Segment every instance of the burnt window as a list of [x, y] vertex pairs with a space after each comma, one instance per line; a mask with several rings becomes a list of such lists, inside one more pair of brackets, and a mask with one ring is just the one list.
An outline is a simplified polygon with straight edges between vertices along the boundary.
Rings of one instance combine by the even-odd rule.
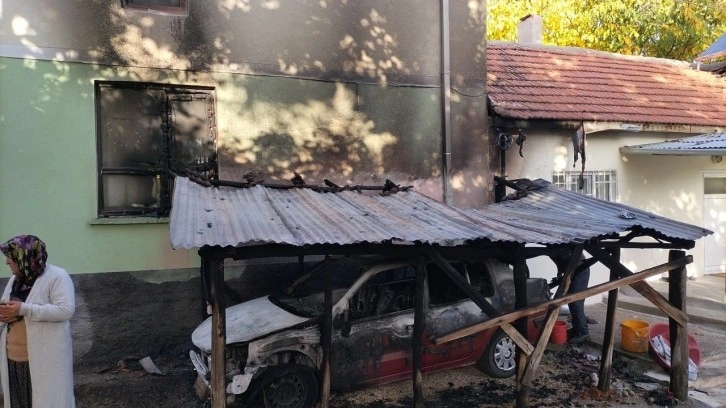
[[142, 216], [161, 217], [168, 216], [171, 206], [173, 176], [191, 170], [213, 178], [217, 174], [214, 90], [206, 87], [190, 87], [171, 85], [97, 81], [95, 87], [97, 125], [98, 171], [98, 217], [125, 216]]
[[121, 0], [122, 7], [131, 10], [172, 15], [187, 15], [188, 0]]
[[349, 307], [351, 320], [355, 320], [411, 310], [414, 306], [415, 296], [415, 267], [408, 265], [391, 269], [378, 273], [365, 283], [351, 300]]
[[[427, 276], [429, 287], [429, 301], [431, 306], [440, 306], [470, 299], [466, 293], [454, 283], [452, 279], [435, 264], [429, 264], [427, 267]], [[485, 264], [481, 262], [461, 263], [456, 262], [451, 264], [472, 287], [485, 297], [491, 297], [494, 293], [494, 289], [492, 283], [491, 275]]]

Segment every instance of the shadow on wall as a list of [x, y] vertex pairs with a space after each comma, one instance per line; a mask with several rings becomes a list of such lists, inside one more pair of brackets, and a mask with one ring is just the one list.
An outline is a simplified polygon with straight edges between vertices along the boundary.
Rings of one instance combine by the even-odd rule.
[[[116, 80], [204, 85], [217, 87], [219, 109], [220, 154], [222, 164], [237, 173], [260, 171], [272, 178], [288, 179], [293, 170], [319, 181], [327, 177], [343, 184], [372, 175], [396, 174], [397, 183], [441, 177], [438, 72], [438, 54], [434, 46], [430, 52], [420, 52], [438, 44], [438, 33], [418, 28], [421, 21], [438, 22], [438, 7], [424, 8], [415, 21], [410, 18], [411, 2], [337, 3], [293, 3], [231, 4], [227, 2], [190, 2], [187, 17], [157, 15], [125, 10], [116, 2], [83, 2], [56, 10], [58, 22], [71, 16], [99, 24], [70, 26], [68, 35], [55, 37], [44, 14], [30, 14], [23, 6], [6, 5], [6, 13], [13, 16], [12, 33], [17, 44], [46, 43], [62, 51], [67, 36], [80, 39], [64, 61], [94, 62], [95, 77]], [[55, 62], [56, 75], [45, 75], [38, 90], [40, 104], [49, 102], [66, 83], [82, 83], [85, 79], [69, 78], [69, 63]], [[249, 47], [242, 34], [255, 31], [266, 45]], [[290, 19], [290, 33], [269, 28], [271, 20], [282, 24]], [[308, 91], [295, 92], [288, 84], [307, 81]], [[301, 44], [298, 50], [289, 49], [290, 40]], [[329, 96], [317, 88], [334, 87]], [[270, 84], [255, 88], [265, 77]], [[391, 78], [408, 87], [393, 86]], [[249, 133], [250, 123], [258, 127]], [[132, 68], [152, 66], [159, 69]], [[46, 2], [50, 10], [57, 6]], [[474, 14], [463, 17], [475, 20]], [[291, 24], [303, 20], [307, 24]], [[484, 52], [478, 49], [475, 58]]]
[[[72, 275], [76, 290], [76, 313], [71, 322], [74, 350], [74, 359], [77, 364], [112, 364], [121, 359], [129, 357], [184, 357], [192, 347], [190, 338], [192, 332], [203, 319], [202, 289], [198, 270], [179, 270], [178, 275], [186, 280], [151, 283], [146, 279], [136, 278], [144, 272], [127, 273], [123, 272]], [[230, 290], [226, 299], [227, 306], [267, 294], [279, 287], [281, 282], [290, 282], [298, 272], [298, 265], [293, 263], [285, 264], [263, 263], [254, 265], [226, 267], [226, 284]], [[187, 279], [194, 271], [198, 277]]]
[[[372, 85], [354, 85], [338, 83], [328, 83], [286, 78], [249, 78], [245, 84], [248, 99], [235, 115], [239, 131], [220, 139], [218, 152], [221, 179], [241, 180], [248, 172], [269, 181], [290, 180], [293, 171], [300, 173], [308, 184], [321, 184], [324, 178], [339, 184], [370, 184], [392, 178], [394, 182], [401, 183], [441, 177], [441, 167], [438, 111], [439, 107], [434, 97], [436, 90], [399, 87], [380, 88]], [[285, 83], [286, 93], [274, 95], [270, 90]]]

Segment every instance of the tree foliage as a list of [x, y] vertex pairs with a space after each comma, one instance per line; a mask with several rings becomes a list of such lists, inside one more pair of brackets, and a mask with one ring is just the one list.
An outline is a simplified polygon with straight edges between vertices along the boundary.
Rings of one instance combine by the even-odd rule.
[[543, 23], [543, 44], [561, 46], [573, 46], [632, 55], [638, 55], [691, 61], [726, 31], [726, 0], [487, 0], [487, 36], [489, 40], [516, 41], [518, 23], [524, 17], [532, 14], [541, 15]]

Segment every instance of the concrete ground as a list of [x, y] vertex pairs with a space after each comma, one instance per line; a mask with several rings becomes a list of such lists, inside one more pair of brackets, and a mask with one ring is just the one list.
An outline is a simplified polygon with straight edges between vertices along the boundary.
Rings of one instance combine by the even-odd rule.
[[[707, 276], [688, 281], [686, 311], [689, 317], [688, 333], [698, 342], [701, 355], [701, 363], [696, 381], [689, 381], [689, 399], [701, 402], [703, 407], [726, 407], [726, 304], [723, 299], [725, 278], [716, 276]], [[646, 322], [652, 327], [655, 323], [668, 323], [667, 316], [630, 287], [625, 287], [619, 291], [616, 317], [615, 350], [635, 358], [653, 361], [649, 353], [632, 353], [622, 349], [621, 341], [622, 337], [621, 324], [624, 320], [638, 320]], [[586, 314], [599, 322], [590, 326], [591, 342], [601, 346], [604, 334], [607, 306], [607, 295], [603, 295], [602, 302], [587, 303]], [[658, 365], [649, 374], [654, 383], [667, 384], [669, 380], [668, 373]], [[660, 279], [648, 282], [667, 298], [668, 283]], [[567, 307], [562, 307], [562, 313], [567, 314]]]

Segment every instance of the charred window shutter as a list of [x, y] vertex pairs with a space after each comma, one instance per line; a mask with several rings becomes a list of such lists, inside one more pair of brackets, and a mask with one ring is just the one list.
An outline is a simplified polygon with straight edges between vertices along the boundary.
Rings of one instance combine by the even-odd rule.
[[168, 100], [169, 107], [168, 111], [169, 131], [168, 139], [170, 149], [169, 166], [172, 171], [182, 173], [189, 170], [203, 174], [208, 177], [215, 176], [216, 162], [216, 122], [213, 96], [208, 93], [178, 93], [169, 95]]
[[[167, 105], [163, 134], [166, 148], [164, 154], [165, 164], [172, 174], [185, 175], [188, 170], [212, 178], [216, 178], [217, 161], [216, 154], [216, 121], [213, 95], [207, 92], [169, 92], [166, 99]], [[165, 213], [170, 212], [173, 181], [170, 176], [163, 184], [161, 193], [169, 207], [161, 210]]]

